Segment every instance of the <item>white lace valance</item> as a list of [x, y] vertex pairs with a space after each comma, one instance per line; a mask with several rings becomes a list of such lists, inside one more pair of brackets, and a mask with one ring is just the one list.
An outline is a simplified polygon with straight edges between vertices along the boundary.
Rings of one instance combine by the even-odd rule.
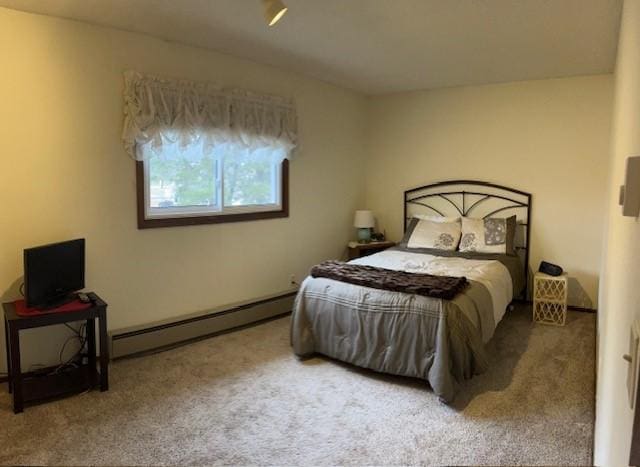
[[125, 113], [123, 139], [126, 152], [138, 161], [162, 153], [163, 147], [177, 144], [181, 147], [199, 147], [205, 153], [210, 153], [216, 145], [225, 143], [238, 144], [251, 150], [267, 146], [277, 148], [286, 157], [297, 144], [297, 118], [293, 100], [275, 96], [258, 94], [236, 89], [223, 89], [208, 83], [166, 79], [127, 70], [125, 74], [125, 89], [124, 93]]

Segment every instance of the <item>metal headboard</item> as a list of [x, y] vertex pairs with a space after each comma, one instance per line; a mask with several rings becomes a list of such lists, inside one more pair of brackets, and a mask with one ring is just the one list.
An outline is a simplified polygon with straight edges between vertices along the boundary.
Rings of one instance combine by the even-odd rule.
[[411, 189], [404, 192], [404, 231], [408, 222], [414, 214], [426, 214], [444, 216], [467, 216], [477, 218], [486, 218], [496, 215], [503, 217], [516, 215], [518, 224], [516, 235], [516, 249], [523, 262], [525, 282], [525, 299], [529, 282], [529, 263], [531, 214], [532, 194], [523, 191], [487, 182], [468, 180], [454, 180], [440, 182]]

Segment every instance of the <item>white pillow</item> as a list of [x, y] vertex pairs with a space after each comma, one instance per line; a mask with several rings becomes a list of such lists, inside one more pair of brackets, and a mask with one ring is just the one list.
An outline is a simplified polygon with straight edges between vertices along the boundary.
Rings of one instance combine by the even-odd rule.
[[408, 248], [428, 248], [452, 251], [457, 249], [461, 236], [461, 225], [457, 222], [436, 222], [428, 220], [419, 220], [412, 233], [407, 245]]
[[506, 219], [497, 218], [481, 219], [463, 217], [461, 221], [462, 223], [462, 234], [459, 249], [462, 252], [499, 253], [506, 253], [507, 249], [507, 228]]
[[460, 217], [445, 217], [437, 215], [415, 214], [411, 217], [422, 220], [426, 220], [439, 223], [449, 223], [460, 222]]

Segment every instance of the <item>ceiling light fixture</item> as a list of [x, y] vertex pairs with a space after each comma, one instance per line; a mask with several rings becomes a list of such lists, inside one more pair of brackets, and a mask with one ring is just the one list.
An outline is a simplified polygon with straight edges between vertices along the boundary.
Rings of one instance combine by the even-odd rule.
[[275, 25], [282, 17], [287, 11], [287, 8], [281, 0], [263, 0], [265, 11], [265, 17], [267, 22], [269, 26]]

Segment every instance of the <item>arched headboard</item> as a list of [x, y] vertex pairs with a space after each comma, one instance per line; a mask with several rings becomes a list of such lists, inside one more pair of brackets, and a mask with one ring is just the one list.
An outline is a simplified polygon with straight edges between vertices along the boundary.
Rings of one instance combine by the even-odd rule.
[[477, 218], [486, 218], [494, 216], [505, 217], [516, 215], [517, 219], [516, 244], [516, 249], [523, 263], [525, 282], [528, 288], [531, 215], [532, 195], [526, 192], [504, 186], [482, 181], [466, 180], [453, 180], [435, 183], [411, 189], [404, 192], [404, 229], [406, 230], [408, 222], [414, 214], [425, 214], [445, 216], [465, 216]]

